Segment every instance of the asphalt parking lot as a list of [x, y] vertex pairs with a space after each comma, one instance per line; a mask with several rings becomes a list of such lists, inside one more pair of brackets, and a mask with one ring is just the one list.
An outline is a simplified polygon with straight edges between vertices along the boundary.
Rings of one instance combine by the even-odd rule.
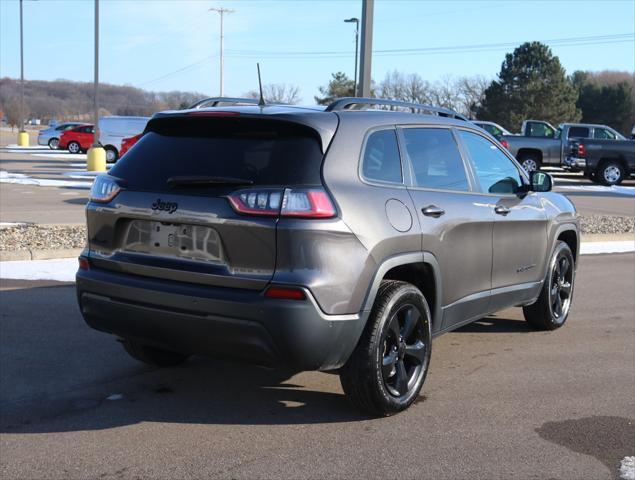
[[112, 338], [87, 328], [78, 312], [72, 284], [2, 280], [0, 298], [3, 306], [0, 336], [1, 478], [343, 478], [352, 477], [375, 478], [602, 479], [617, 478], [621, 458], [635, 454], [635, 295], [635, 254], [582, 256], [571, 315], [565, 327], [555, 332], [528, 331], [519, 309], [508, 310], [435, 340], [431, 369], [419, 401], [410, 410], [391, 418], [369, 419], [349, 408], [335, 375], [315, 372], [295, 373], [196, 357], [183, 367], [159, 370], [135, 364]]
[[[65, 151], [53, 151], [46, 148], [32, 148], [26, 151], [4, 147], [0, 151], [0, 169], [12, 175], [24, 175], [25, 179], [16, 179], [21, 183], [0, 183], [0, 197], [2, 201], [0, 212], [0, 222], [25, 222], [59, 224], [79, 224], [85, 221], [83, 208], [87, 200], [90, 179], [85, 172], [86, 154], [73, 155]], [[632, 193], [619, 193], [593, 184], [580, 173], [570, 173], [555, 169], [548, 169], [556, 181], [556, 190], [568, 196], [574, 203], [581, 214], [622, 215], [635, 216], [635, 197]], [[622, 192], [635, 191], [635, 179], [629, 179], [622, 184]], [[42, 187], [34, 184], [38, 181], [48, 186]]]

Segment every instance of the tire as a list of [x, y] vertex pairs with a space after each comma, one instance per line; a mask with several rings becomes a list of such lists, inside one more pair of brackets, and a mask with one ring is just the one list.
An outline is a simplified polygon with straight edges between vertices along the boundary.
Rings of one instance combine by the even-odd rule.
[[57, 138], [52, 138], [48, 141], [48, 145], [50, 149], [55, 150], [59, 148], [59, 139]]
[[123, 347], [130, 356], [139, 361], [153, 366], [166, 367], [179, 365], [185, 362], [189, 357], [189, 355], [148, 346], [133, 340], [127, 339], [122, 339], [121, 342]]
[[572, 252], [568, 245], [562, 241], [558, 241], [549, 262], [548, 272], [538, 299], [534, 304], [522, 308], [525, 319], [531, 327], [537, 330], [554, 330], [561, 327], [565, 323], [569, 313], [573, 294], [575, 275], [575, 264]]
[[521, 165], [525, 170], [528, 173], [532, 171], [536, 171], [540, 170], [541, 166], [541, 162], [539, 157], [535, 154], [531, 153], [525, 153], [519, 156], [518, 160]]
[[69, 142], [69, 143], [67, 147], [69, 152], [73, 154], [76, 154], [81, 152], [81, 147], [79, 143], [74, 141]]
[[598, 168], [596, 174], [596, 178], [601, 184], [606, 186], [619, 185], [623, 180], [625, 176], [625, 171], [623, 165], [619, 161], [613, 160], [607, 160], [609, 161], [602, 162]]
[[387, 280], [381, 283], [372, 311], [359, 341], [351, 356], [340, 372], [340, 379], [343, 389], [353, 406], [365, 412], [378, 416], [388, 416], [407, 409], [417, 398], [427, 375], [431, 353], [431, 317], [426, 299], [417, 288], [407, 282]]
[[106, 157], [106, 162], [110, 164], [116, 162], [119, 157], [117, 150], [114, 147], [108, 146], [103, 149], [105, 149]]

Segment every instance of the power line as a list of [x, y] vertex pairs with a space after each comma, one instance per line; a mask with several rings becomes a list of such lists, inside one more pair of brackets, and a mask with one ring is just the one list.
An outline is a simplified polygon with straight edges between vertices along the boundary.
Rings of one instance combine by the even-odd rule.
[[193, 63], [180, 68], [171, 72], [165, 74], [156, 78], [138, 84], [138, 86], [142, 86], [159, 81], [190, 69], [194, 68], [212, 60], [218, 57], [218, 55], [214, 54], [197, 61]]
[[[487, 51], [493, 49], [514, 47], [523, 42], [500, 42], [498, 43], [431, 47], [399, 49], [390, 49], [374, 50], [372, 55], [411, 54], [421, 54], [441, 52]], [[595, 43], [602, 44], [608, 41], [615, 42], [623, 42], [635, 40], [635, 33], [622, 33], [624, 34], [601, 35], [563, 38], [546, 40], [542, 40], [543, 43], [549, 44], [554, 46], [581, 45], [590, 45]], [[227, 54], [236, 57], [287, 57], [291, 58], [295, 56], [348, 56], [350, 52], [342, 51], [264, 51], [242, 50], [227, 50]]]

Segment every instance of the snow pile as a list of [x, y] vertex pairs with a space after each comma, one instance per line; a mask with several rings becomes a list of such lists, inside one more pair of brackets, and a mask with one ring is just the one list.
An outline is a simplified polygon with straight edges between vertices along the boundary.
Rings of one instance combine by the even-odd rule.
[[620, 478], [624, 480], [635, 480], [635, 456], [628, 456], [621, 460], [620, 473]]
[[622, 195], [635, 196], [635, 188], [631, 187], [616, 185], [611, 186], [591, 185], [583, 185], [573, 186], [567, 185], [565, 186], [561, 185], [557, 188], [581, 191], [597, 192], [602, 193], [610, 193]]
[[0, 278], [7, 279], [32, 280], [50, 280], [66, 282], [71, 282], [75, 280], [75, 274], [78, 268], [78, 263], [76, 258], [68, 259], [43, 260], [21, 261], [4, 261], [0, 262]]

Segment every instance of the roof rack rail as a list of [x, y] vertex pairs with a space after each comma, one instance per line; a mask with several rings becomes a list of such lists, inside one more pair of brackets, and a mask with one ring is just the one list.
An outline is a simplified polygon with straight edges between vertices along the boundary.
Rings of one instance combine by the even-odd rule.
[[215, 107], [223, 105], [258, 105], [259, 101], [258, 99], [250, 98], [221, 97], [220, 97], [211, 97], [200, 100], [191, 105], [188, 109], [194, 109], [211, 107]]
[[450, 109], [428, 105], [402, 101], [384, 99], [360, 97], [346, 97], [335, 100], [327, 106], [326, 111], [357, 110], [363, 110], [365, 106], [382, 105], [393, 107], [398, 107], [410, 109], [413, 113], [426, 112], [445, 117], [453, 118], [465, 121], [468, 121], [466, 117]]

